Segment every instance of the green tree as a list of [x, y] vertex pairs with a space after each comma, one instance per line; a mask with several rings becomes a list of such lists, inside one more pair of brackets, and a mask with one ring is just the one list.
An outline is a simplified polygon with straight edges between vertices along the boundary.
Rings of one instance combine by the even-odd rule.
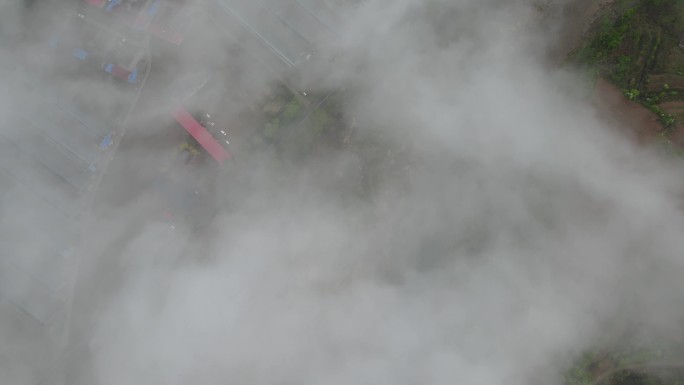
[[276, 118], [275, 117], [272, 121], [266, 124], [264, 130], [264, 136], [269, 139], [271, 139], [271, 140], [276, 138], [279, 131], [280, 125], [280, 119]]
[[294, 120], [298, 115], [301, 109], [301, 105], [297, 99], [295, 98], [286, 105], [283, 115], [283, 118], [286, 122], [290, 122]]
[[316, 108], [312, 113], [311, 117], [311, 121], [313, 126], [314, 132], [321, 133], [328, 128], [331, 122], [331, 118], [326, 111], [320, 108]]

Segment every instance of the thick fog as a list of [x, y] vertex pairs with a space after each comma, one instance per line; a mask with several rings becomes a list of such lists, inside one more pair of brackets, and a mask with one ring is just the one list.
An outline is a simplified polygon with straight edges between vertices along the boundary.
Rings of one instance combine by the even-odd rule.
[[[527, 1], [467, 0], [371, 0], [349, 3], [339, 10], [344, 20], [334, 39], [319, 40], [315, 63], [297, 78], [309, 92], [347, 89], [344, 118], [357, 124], [354, 141], [381, 141], [376, 169], [368, 171], [370, 160], [353, 148], [320, 153], [305, 161], [277, 160], [273, 153], [249, 154], [235, 170], [219, 179], [211, 202], [217, 214], [198, 237], [181, 228], [170, 233], [158, 219], [140, 218], [145, 207], [156, 203], [154, 194], [144, 191], [129, 194], [126, 182], [105, 194], [111, 206], [87, 222], [78, 272], [91, 290], [74, 294], [90, 311], [83, 328], [66, 326], [68, 338], [77, 338], [57, 355], [55, 372], [77, 381], [71, 371], [87, 371], [97, 384], [221, 384], [229, 382], [257, 384], [500, 384], [561, 383], [561, 372], [580, 351], [599, 345], [647, 338], [681, 340], [684, 311], [682, 184], [681, 164], [634, 144], [607, 123], [589, 103], [586, 79], [570, 70], [557, 67], [548, 54], [562, 38], [559, 1], [545, 15]], [[50, 20], [39, 8], [1, 5], [0, 22], [4, 62], [40, 61], [25, 48], [34, 44], [26, 19], [34, 12]], [[32, 370], [30, 362], [46, 361], [44, 349], [29, 349], [31, 334], [15, 334], [22, 325], [0, 322], [0, 336], [12, 343], [0, 346], [0, 369], [21, 384]], [[15, 238], [11, 251], [0, 244], [2, 257], [29, 255], [33, 247], [29, 233], [10, 234], [34, 208], [18, 206], [4, 190], [0, 204], [2, 238]], [[216, 40], [192, 48], [241, 72], [240, 85], [251, 98], [270, 80], [252, 74], [248, 60], [232, 61]], [[140, 146], [115, 151], [112, 156], [128, 158], [123, 173], [146, 167], [148, 158], [162, 156], [147, 136], [160, 133], [132, 127], [125, 135], [140, 136]], [[148, 110], [136, 122], [140, 127], [169, 110], [162, 98], [143, 102]], [[3, 77], [3, 111], [9, 111], [22, 86]], [[162, 67], [194, 73], [192, 60], [174, 58]], [[61, 70], [49, 71], [34, 62], [50, 82], [60, 82]], [[11, 137], [11, 119], [2, 120], [2, 135]], [[362, 183], [371, 183], [370, 193], [358, 194]], [[82, 79], [77, 86], [80, 93], [92, 86]], [[210, 70], [223, 76], [221, 66]]]

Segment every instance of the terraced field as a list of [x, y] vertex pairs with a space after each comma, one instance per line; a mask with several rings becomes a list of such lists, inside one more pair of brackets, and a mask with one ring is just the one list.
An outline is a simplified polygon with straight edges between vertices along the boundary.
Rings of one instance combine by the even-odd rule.
[[[637, 103], [650, 112], [652, 119], [645, 119], [638, 131], [655, 132], [650, 126], [652, 120], [657, 120], [662, 128], [657, 138], [676, 144], [684, 144], [684, 113], [679, 102], [684, 102], [684, 40], [684, 0], [616, 0], [610, 6], [604, 7], [582, 42], [568, 56], [568, 61], [585, 69], [596, 77], [605, 79], [623, 92], [622, 103], [603, 103], [604, 107], [612, 110], [618, 121], [625, 120], [618, 117], [633, 114], [626, 109], [635, 107]], [[598, 83], [595, 97], [600, 99], [602, 94], [611, 94], [614, 98], [613, 91], [607, 91], [605, 84]]]
[[673, 90], [684, 90], [684, 76], [677, 75], [671, 74], [653, 74], [648, 77], [648, 82], [646, 86], [647, 91], [652, 92], [657, 92], [662, 90], [666, 88]]

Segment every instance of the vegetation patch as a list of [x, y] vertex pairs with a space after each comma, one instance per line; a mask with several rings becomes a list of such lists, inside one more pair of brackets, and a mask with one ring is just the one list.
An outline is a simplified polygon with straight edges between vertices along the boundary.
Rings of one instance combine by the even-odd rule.
[[684, 123], [684, 115], [661, 108], [661, 103], [668, 102], [684, 101], [684, 0], [618, 0], [594, 25], [587, 37], [579, 47], [568, 56], [569, 62], [585, 69], [588, 73], [605, 78], [624, 91], [625, 98], [642, 104], [657, 116], [665, 129], [666, 140], [673, 127]]
[[609, 376], [606, 380], [601, 382], [604, 385], [684, 385], [684, 377], [682, 377], [681, 373], [659, 373], [655, 371], [636, 370], [628, 369], [623, 369], [617, 371]]
[[[577, 358], [574, 363], [564, 374], [564, 385], [684, 385], [684, 348], [681, 344], [665, 343], [657, 343], [648, 345], [626, 347], [586, 351]], [[653, 371], [649, 372], [650, 369], [658, 369], [657, 373]]]

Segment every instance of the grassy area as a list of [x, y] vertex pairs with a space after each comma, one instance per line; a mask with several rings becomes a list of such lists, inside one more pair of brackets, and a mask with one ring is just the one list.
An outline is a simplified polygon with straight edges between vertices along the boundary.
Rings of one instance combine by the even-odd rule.
[[637, 378], [644, 381], [637, 384], [672, 385], [677, 384], [684, 385], [684, 379], [677, 381], [655, 377], [634, 370], [636, 368], [663, 363], [673, 364], [681, 361], [684, 345], [668, 343], [654, 343], [641, 346], [631, 346], [601, 351], [597, 350], [584, 352], [564, 374], [565, 385], [588, 385], [597, 383], [604, 385], [631, 385]]
[[650, 372], [635, 370], [620, 370], [611, 375], [607, 380], [601, 383], [608, 385], [684, 385], [684, 379], [683, 379], [676, 375], [660, 375]]
[[587, 351], [575, 363], [575, 364], [564, 373], [564, 385], [588, 385], [592, 383], [594, 379], [593, 368], [596, 367], [599, 360], [599, 353], [594, 351]]
[[298, 114], [290, 121], [287, 135], [279, 143], [280, 149], [292, 159], [303, 159], [316, 152], [316, 149], [327, 147], [339, 147], [342, 141], [338, 139], [338, 133], [343, 132], [347, 126], [342, 114], [338, 112], [340, 106], [337, 102], [339, 94], [331, 95], [312, 95], [312, 100], [323, 100], [319, 104], [297, 110]]
[[252, 109], [261, 119], [253, 135], [249, 136], [245, 144], [249, 149], [247, 153], [269, 153], [274, 164], [280, 164], [288, 166], [299, 165], [309, 161], [318, 161], [319, 157], [334, 156], [338, 151], [353, 154], [353, 158], [359, 161], [359, 171], [356, 179], [347, 183], [346, 197], [353, 195], [355, 201], [372, 198], [377, 186], [385, 178], [391, 178], [406, 172], [409, 152], [405, 145], [399, 145], [377, 131], [358, 128], [358, 121], [346, 111], [345, 102], [354, 91], [350, 90], [325, 90], [309, 93], [305, 101], [295, 95], [284, 86], [274, 85], [266, 95]]
[[257, 142], [274, 145], [280, 153], [291, 159], [302, 159], [313, 153], [315, 149], [321, 146], [330, 146], [337, 147], [342, 145], [345, 131], [347, 127], [343, 112], [343, 92], [338, 92], [308, 95], [309, 101], [304, 101], [282, 86], [273, 90], [258, 107], [263, 117], [263, 124], [259, 131]]

